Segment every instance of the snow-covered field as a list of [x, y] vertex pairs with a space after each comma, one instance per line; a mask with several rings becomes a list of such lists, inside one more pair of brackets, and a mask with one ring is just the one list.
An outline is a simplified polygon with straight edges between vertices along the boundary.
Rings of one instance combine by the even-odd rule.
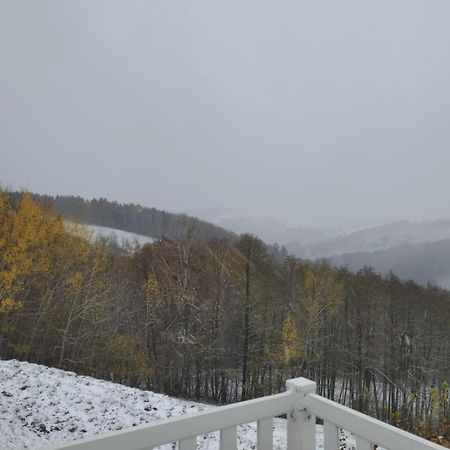
[[[0, 450], [39, 449], [62, 442], [160, 420], [215, 408], [212, 406], [183, 400], [151, 392], [126, 387], [121, 385], [39, 365], [14, 360], [0, 361]], [[238, 449], [254, 449], [256, 441], [256, 424], [252, 423], [238, 427]], [[284, 419], [274, 419], [274, 449], [286, 449], [286, 424]], [[218, 432], [198, 437], [198, 449], [219, 449]], [[341, 434], [341, 449], [354, 449], [354, 440], [352, 436]], [[317, 425], [317, 449], [323, 449], [323, 428]], [[166, 450], [176, 448], [170, 444], [160, 448]]]
[[87, 229], [91, 232], [94, 239], [107, 238], [116, 239], [119, 245], [124, 246], [124, 247], [128, 244], [134, 246], [142, 246], [148, 243], [153, 243], [156, 239], [143, 235], [129, 232], [117, 229], [107, 227], [95, 225], [86, 225]]

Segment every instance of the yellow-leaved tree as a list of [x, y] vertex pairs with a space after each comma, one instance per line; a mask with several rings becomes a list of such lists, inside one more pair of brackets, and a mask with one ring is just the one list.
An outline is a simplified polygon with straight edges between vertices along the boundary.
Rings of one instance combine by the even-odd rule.
[[305, 347], [299, 335], [297, 325], [294, 317], [292, 313], [288, 313], [283, 322], [280, 339], [279, 343], [271, 345], [266, 348], [266, 353], [272, 361], [287, 367], [299, 362], [299, 358], [305, 356]]
[[298, 284], [298, 296], [296, 304], [296, 309], [298, 316], [302, 321], [302, 330], [306, 351], [306, 359], [307, 363], [305, 370], [314, 364], [314, 361], [321, 361], [326, 359], [326, 354], [332, 344], [330, 330], [332, 329], [334, 319], [342, 304], [344, 299], [344, 292], [343, 285], [337, 278], [336, 273], [327, 263], [317, 264], [306, 263], [303, 267], [300, 267], [297, 280]]
[[288, 314], [286, 318], [283, 323], [282, 334], [282, 341], [280, 350], [280, 359], [284, 364], [288, 364], [292, 359], [298, 358], [304, 354], [304, 346], [301, 342], [298, 332], [296, 323], [294, 318], [292, 314]]
[[[26, 359], [35, 345], [46, 345], [42, 335], [52, 342], [62, 341], [62, 345], [53, 347], [50, 351], [63, 355], [68, 327], [74, 320], [82, 318], [82, 309], [89, 304], [90, 299], [95, 299], [100, 288], [96, 288], [99, 278], [95, 272], [96, 268], [95, 260], [98, 253], [88, 240], [82, 226], [70, 230], [61, 216], [54, 214], [51, 208], [41, 206], [35, 202], [30, 194], [12, 195], [0, 189], [0, 344], [13, 349], [15, 353]], [[19, 309], [21, 314], [15, 314]]]
[[0, 191], [0, 314], [7, 314], [22, 307], [21, 295], [25, 287], [25, 283], [31, 277], [35, 278], [48, 272], [55, 256], [53, 252], [53, 243], [64, 234], [64, 223], [61, 217], [50, 214], [48, 210], [41, 208], [34, 202], [29, 194], [24, 194], [16, 201], [11, 200], [4, 191]]

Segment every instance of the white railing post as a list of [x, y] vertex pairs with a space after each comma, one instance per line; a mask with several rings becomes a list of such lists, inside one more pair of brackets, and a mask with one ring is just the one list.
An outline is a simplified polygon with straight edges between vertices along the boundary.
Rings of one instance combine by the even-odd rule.
[[287, 416], [287, 450], [315, 450], [315, 439], [316, 435], [315, 416], [310, 413], [305, 407], [305, 395], [316, 392], [316, 383], [305, 378], [297, 378], [286, 381], [287, 390], [293, 393], [294, 400], [292, 410]]

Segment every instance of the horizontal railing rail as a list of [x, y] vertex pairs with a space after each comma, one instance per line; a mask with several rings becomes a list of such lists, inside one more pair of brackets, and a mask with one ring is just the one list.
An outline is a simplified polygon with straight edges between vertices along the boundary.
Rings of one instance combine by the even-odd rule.
[[270, 418], [284, 414], [292, 409], [294, 397], [290, 391], [284, 393], [224, 406], [219, 408], [186, 416], [163, 420], [154, 424], [138, 426], [128, 429], [110, 433], [65, 444], [54, 448], [69, 450], [137, 450], [146, 449], [172, 442], [181, 441], [218, 430], [224, 430], [224, 434], [231, 437], [225, 440], [233, 439], [230, 429], [238, 425]]
[[373, 450], [376, 444], [388, 450], [443, 450], [441, 446], [404, 431], [317, 395], [315, 382], [302, 378], [287, 381], [287, 392], [230, 405], [186, 416], [159, 421], [153, 424], [137, 426], [132, 428], [71, 442], [53, 447], [47, 450], [146, 450], [165, 444], [177, 442], [179, 450], [196, 450], [197, 436], [220, 431], [220, 450], [237, 450], [237, 427], [242, 424], [257, 422], [257, 450], [273, 450], [273, 418], [282, 415], [286, 415], [287, 425], [287, 450], [316, 450], [316, 417], [324, 420], [324, 450], [340, 450], [339, 430], [343, 429], [355, 434], [356, 450]]
[[[325, 441], [330, 440], [329, 435], [327, 440], [327, 431], [334, 428], [348, 430], [355, 434], [357, 450], [372, 450], [375, 444], [388, 450], [432, 450], [430, 449], [443, 450], [442, 446], [429, 441], [366, 415], [330, 400], [316, 394], [308, 394], [305, 398], [304, 406], [311, 414], [324, 420], [325, 436]], [[336, 450], [337, 447], [329, 444], [325, 449]], [[336, 434], [333, 429], [332, 435]]]

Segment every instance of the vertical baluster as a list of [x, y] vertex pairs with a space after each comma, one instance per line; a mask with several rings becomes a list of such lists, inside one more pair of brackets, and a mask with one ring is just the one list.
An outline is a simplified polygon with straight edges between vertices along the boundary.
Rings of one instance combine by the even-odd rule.
[[220, 450], [236, 450], [237, 448], [237, 428], [235, 427], [229, 427], [231, 428], [227, 428], [220, 430]]
[[357, 435], [356, 438], [356, 449], [359, 450], [373, 450], [373, 446], [369, 441], [362, 437]]
[[196, 450], [196, 437], [188, 437], [190, 438], [186, 438], [179, 441], [178, 445], [178, 449], [181, 450]]
[[338, 427], [330, 422], [324, 420], [324, 450], [339, 450], [339, 438]]
[[273, 418], [267, 418], [258, 421], [257, 426], [257, 450], [273, 450]]
[[286, 381], [287, 390], [291, 392], [294, 400], [294, 409], [287, 414], [287, 450], [313, 450], [316, 448], [315, 443], [316, 433], [315, 416], [309, 413], [303, 405], [305, 398], [308, 394], [316, 391], [316, 383], [304, 378], [299, 378]]

